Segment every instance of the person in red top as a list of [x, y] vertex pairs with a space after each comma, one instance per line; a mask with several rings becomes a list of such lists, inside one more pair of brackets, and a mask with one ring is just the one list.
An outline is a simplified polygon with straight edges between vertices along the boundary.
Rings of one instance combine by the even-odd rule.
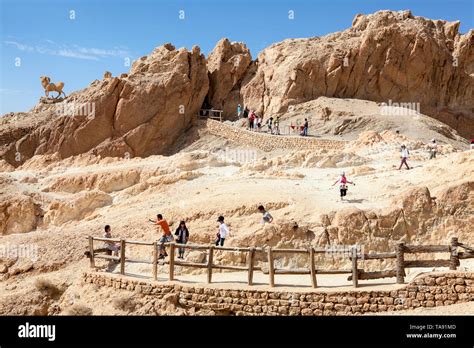
[[160, 244], [159, 259], [162, 259], [168, 255], [165, 248], [164, 243], [171, 242], [173, 241], [173, 238], [169, 225], [165, 219], [164, 221], [162, 214], [157, 214], [157, 218], [156, 221], [151, 219], [149, 219], [149, 221], [160, 227], [163, 233], [161, 238], [159, 240]]
[[347, 184], [351, 184], [355, 185], [355, 183], [351, 181], [348, 180], [345, 175], [345, 172], [342, 172], [341, 176], [332, 186], [336, 185], [338, 182], [340, 185], [340, 198], [342, 202], [344, 198], [344, 196], [346, 196], [348, 187]]

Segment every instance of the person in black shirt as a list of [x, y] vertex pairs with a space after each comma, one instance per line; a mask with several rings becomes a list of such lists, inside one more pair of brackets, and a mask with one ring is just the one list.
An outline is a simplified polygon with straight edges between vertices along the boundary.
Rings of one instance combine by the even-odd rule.
[[[186, 244], [189, 238], [189, 232], [186, 226], [185, 221], [181, 221], [179, 226], [178, 227], [175, 232], [175, 234], [177, 237], [176, 242], [180, 244]], [[184, 248], [180, 247], [178, 253], [178, 258], [184, 259]]]

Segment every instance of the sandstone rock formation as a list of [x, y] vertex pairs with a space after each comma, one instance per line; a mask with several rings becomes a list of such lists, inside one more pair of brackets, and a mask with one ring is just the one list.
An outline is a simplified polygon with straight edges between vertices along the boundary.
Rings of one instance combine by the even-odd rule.
[[190, 125], [192, 118], [199, 110], [208, 91], [208, 80], [205, 59], [197, 46], [190, 52], [183, 48], [176, 50], [172, 45], [168, 44], [157, 48], [148, 56], [143, 57], [133, 63], [129, 76], [125, 79], [114, 77], [99, 81], [94, 81], [88, 88], [71, 94], [65, 102], [52, 105], [37, 104], [34, 112], [49, 112], [49, 119], [20, 139], [9, 144], [3, 154], [4, 159], [12, 165], [17, 166], [34, 155], [58, 153], [63, 158], [91, 151], [96, 155], [125, 157], [144, 156], [163, 153]]
[[207, 59], [207, 65], [210, 83], [208, 97], [208, 103], [214, 108], [223, 109], [225, 117], [235, 117], [238, 103], [243, 104], [240, 95], [240, 90], [241, 84], [248, 67], [251, 63], [251, 55], [249, 50], [244, 43], [232, 42], [225, 38], [219, 41]]
[[419, 103], [421, 112], [442, 121], [454, 128], [465, 137], [471, 137], [474, 132], [473, 112], [474, 104], [474, 68], [473, 29], [463, 35], [458, 32], [460, 22], [449, 22], [415, 17], [409, 12], [380, 11], [370, 15], [357, 15], [351, 28], [319, 38], [290, 39], [271, 45], [258, 56], [256, 67], [248, 70], [241, 91], [244, 104], [268, 116], [287, 111], [289, 106], [314, 99], [321, 96], [362, 99], [383, 102]]
[[37, 204], [31, 196], [18, 195], [15, 197], [3, 198], [0, 202], [0, 235], [15, 233], [20, 233], [32, 231], [42, 222], [43, 213], [39, 204]]

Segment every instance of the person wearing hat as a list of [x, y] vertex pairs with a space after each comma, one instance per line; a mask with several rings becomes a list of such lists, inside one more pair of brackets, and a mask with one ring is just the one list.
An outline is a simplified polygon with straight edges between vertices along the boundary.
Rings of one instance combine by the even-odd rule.
[[399, 168], [400, 171], [404, 163], [408, 171], [410, 168], [407, 163], [408, 155], [409, 157], [409, 152], [405, 145], [402, 145], [401, 148], [401, 162]]
[[430, 159], [436, 158], [437, 150], [437, 144], [435, 139], [432, 139], [431, 144], [429, 144], [430, 154]]
[[223, 216], [219, 216], [217, 220], [218, 223], [219, 221], [219, 227], [217, 235], [217, 240], [216, 238], [215, 245], [218, 246], [223, 246], [226, 238], [228, 236], [229, 232], [228, 226], [224, 223], [224, 218]]
[[344, 198], [344, 196], [346, 196], [348, 187], [347, 184], [351, 184], [355, 185], [355, 183], [351, 181], [348, 180], [345, 175], [345, 172], [343, 172], [342, 171], [341, 176], [332, 186], [333, 186], [338, 183], [340, 184], [340, 198], [342, 202]]

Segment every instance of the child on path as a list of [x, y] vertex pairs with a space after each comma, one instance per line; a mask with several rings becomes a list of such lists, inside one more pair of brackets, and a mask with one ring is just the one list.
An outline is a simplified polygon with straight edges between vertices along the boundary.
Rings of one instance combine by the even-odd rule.
[[219, 221], [219, 229], [217, 234], [217, 238], [215, 242], [215, 245], [218, 246], [223, 246], [226, 238], [228, 236], [229, 232], [228, 226], [224, 223], [224, 218], [223, 216], [219, 216], [217, 220], [218, 223]]
[[348, 180], [345, 175], [345, 172], [342, 172], [341, 177], [338, 179], [336, 181], [332, 186], [333, 186], [338, 183], [340, 184], [340, 197], [341, 201], [343, 201], [345, 196], [346, 196], [348, 187], [347, 184], [351, 184], [355, 185], [355, 183], [351, 181]]

